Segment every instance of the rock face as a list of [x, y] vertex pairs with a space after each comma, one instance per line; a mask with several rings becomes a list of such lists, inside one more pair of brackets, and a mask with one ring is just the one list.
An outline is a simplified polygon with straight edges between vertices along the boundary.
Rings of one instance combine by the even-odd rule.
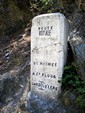
[[70, 39], [69, 41], [71, 45], [74, 55], [75, 60], [77, 63], [79, 70], [79, 71], [82, 76], [82, 78], [85, 82], [85, 14], [84, 13], [79, 11], [75, 11], [73, 15], [73, 23], [71, 24]]
[[[10, 59], [8, 59], [8, 56], [10, 56], [9, 52], [7, 52], [2, 55], [1, 56], [1, 51], [3, 51], [3, 49], [1, 47], [0, 50], [0, 91], [0, 113], [22, 113], [22, 111], [18, 111], [18, 110], [21, 106], [22, 109], [25, 105], [24, 100], [26, 103], [26, 96], [29, 89], [28, 87], [29, 85], [29, 78], [28, 79], [29, 74], [28, 71], [29, 71], [28, 67], [27, 70], [25, 65], [24, 69], [22, 66], [20, 69], [20, 71], [15, 69], [14, 74], [10, 72], [14, 70], [12, 70], [10, 64], [13, 64], [9, 62], [11, 58], [12, 60], [14, 67], [16, 63], [17, 64], [22, 61], [25, 63], [27, 60], [29, 55], [26, 55], [28, 52], [28, 47], [25, 47], [26, 43], [25, 43], [20, 40], [19, 42], [15, 42], [15, 45], [11, 44], [11, 48], [14, 47], [11, 50], [15, 51], [14, 54], [14, 58], [10, 57]], [[79, 70], [78, 70], [82, 76], [82, 78], [85, 82], [85, 13], [80, 11], [85, 11], [85, 0], [58, 0], [61, 4], [61, 1], [63, 1], [62, 4], [66, 6], [69, 4], [72, 5], [68, 2], [72, 1], [73, 3], [72, 7], [65, 9], [67, 8], [61, 10], [63, 10], [62, 12], [66, 14], [72, 18], [70, 28], [71, 28], [70, 32], [70, 36], [69, 41], [71, 45], [74, 55], [75, 61], [77, 62]], [[14, 32], [19, 25], [21, 26], [23, 19], [28, 19], [26, 18], [28, 14], [23, 18], [24, 15], [23, 14], [25, 14], [28, 9], [29, 5], [27, 5], [29, 1], [25, 0], [22, 2], [19, 0], [12, 1], [14, 0], [1, 0], [0, 3], [0, 23], [1, 21], [0, 28], [0, 35], [3, 37], [0, 37], [0, 46], [5, 44], [5, 42], [8, 42], [9, 38], [9, 36], [4, 36], [4, 34], [10, 35], [10, 33]], [[45, 112], [42, 111], [44, 113], [48, 113], [48, 110], [46, 105], [49, 102], [50, 110], [50, 112], [54, 113], [53, 112], [52, 106], [49, 101], [46, 103], [40, 98], [36, 98], [38, 97], [35, 95], [32, 98], [32, 103], [36, 108], [41, 106], [41, 110], [43, 109]], [[66, 106], [70, 106], [75, 99], [75, 98], [74, 94], [70, 93], [72, 94], [65, 95], [63, 100]], [[58, 104], [56, 105], [58, 109], [54, 108], [56, 112], [56, 113], [60, 112], [64, 113], [65, 112], [69, 112]], [[16, 57], [15, 53], [19, 53], [16, 50], [18, 49], [18, 45], [21, 50], [19, 52], [20, 56], [24, 56], [23, 60], [24, 59], [25, 61], [19, 59], [22, 57], [20, 57], [16, 59]], [[34, 101], [35, 98], [35, 102], [38, 101], [39, 101], [40, 106], [33, 103]], [[22, 48], [19, 46], [20, 44], [21, 42], [23, 46]], [[23, 13], [21, 13], [22, 8], [24, 10]], [[77, 11], [74, 11], [76, 7], [77, 6]], [[16, 1], [19, 1], [16, 5], [15, 2]], [[35, 112], [32, 108], [33, 112], [34, 113], [36, 113]], [[76, 6], [75, 7], [74, 1], [76, 4]], [[59, 8], [58, 13], [59, 11], [61, 12]], [[1, 57], [4, 56], [3, 59]], [[77, 113], [79, 112], [75, 112], [73, 113]], [[26, 50], [27, 52], [25, 55]], [[21, 65], [22, 63], [18, 64]], [[78, 10], [79, 8], [80, 12]], [[14, 27], [15, 25], [16, 27], [16, 28]], [[76, 104], [72, 105], [75, 106], [75, 105]], [[55, 3], [56, 6], [57, 8], [57, 6]], [[54, 5], [53, 8], [54, 10]], [[27, 41], [28, 37], [26, 40]], [[25, 48], [24, 50], [22, 49]], [[71, 96], [70, 98], [68, 97]], [[53, 102], [52, 100], [51, 103]], [[41, 111], [39, 112], [40, 113], [41, 113]], [[56, 0], [55, 1], [56, 4]], [[43, 107], [42, 105], [43, 103]]]
[[85, 80], [85, 44], [81, 44], [77, 45], [77, 47], [75, 49], [76, 54], [77, 58], [77, 62], [79, 65], [80, 71], [82, 75], [82, 79]]
[[[19, 39], [15, 42], [15, 41], [8, 45], [9, 44], [4, 44], [3, 48], [0, 48], [0, 61], [3, 61], [1, 62], [0, 63], [0, 113], [17, 113], [22, 112], [19, 110], [24, 110], [25, 112], [25, 106], [26, 96], [29, 89], [29, 76], [30, 60], [30, 53], [29, 48], [30, 50], [30, 45], [29, 40], [30, 42], [30, 37], [25, 37], [26, 34], [20, 34], [20, 32], [17, 36], [17, 39], [19, 35], [20, 36], [24, 37], [21, 39]], [[15, 46], [15, 43], [19, 43], [18, 44], [18, 45], [16, 44]], [[3, 40], [2, 40], [3, 42], [5, 41]], [[1, 45], [2, 43], [0, 45], [2, 47]], [[17, 49], [14, 49], [15, 48]], [[20, 57], [21, 56], [23, 57]]]
[[[0, 98], [1, 100], [0, 101], [3, 101], [10, 96], [12, 96], [14, 93], [15, 95], [15, 93], [19, 87], [19, 81], [18, 80], [14, 80], [16, 79], [10, 75], [12, 74], [8, 73], [3, 74], [0, 78], [0, 97], [3, 97], [1, 98]], [[15, 83], [15, 81], [16, 81], [16, 82]], [[17, 83], [17, 81], [18, 81], [18, 82]]]
[[[70, 111], [64, 107], [60, 102], [51, 100], [47, 100], [46, 98], [43, 99], [40, 97], [31, 93], [30, 91], [28, 94], [28, 98], [27, 96], [28, 100], [27, 105], [29, 106], [29, 110], [27, 107], [28, 112], [31, 113], [67, 113]], [[38, 103], [38, 104], [35, 103], [39, 102]]]

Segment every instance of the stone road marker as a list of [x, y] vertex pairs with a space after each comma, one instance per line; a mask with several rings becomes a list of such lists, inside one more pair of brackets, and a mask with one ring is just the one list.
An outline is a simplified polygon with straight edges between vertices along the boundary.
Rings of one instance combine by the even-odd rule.
[[67, 44], [68, 28], [68, 24], [66, 19], [63, 14], [58, 13], [55, 13], [51, 14], [47, 14], [41, 15], [34, 17], [33, 22], [32, 20], [31, 38], [31, 94], [34, 94], [41, 97], [41, 98], [52, 99], [54, 100], [57, 99], [58, 95], [61, 91], [61, 83], [57, 82], [60, 81], [62, 78], [63, 70], [65, 62], [66, 62], [67, 50]]

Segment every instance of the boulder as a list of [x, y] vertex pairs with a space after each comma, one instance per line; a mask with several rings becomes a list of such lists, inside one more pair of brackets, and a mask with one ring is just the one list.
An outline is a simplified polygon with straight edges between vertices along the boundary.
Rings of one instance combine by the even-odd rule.
[[[0, 75], [0, 97], [3, 97], [1, 98], [0, 99], [1, 102], [5, 102], [10, 99], [13, 98], [13, 97], [15, 94], [20, 88], [20, 81], [18, 77], [13, 77], [11, 73], [10, 72], [6, 72], [8, 73], [4, 73], [3, 75]], [[8, 98], [9, 98], [9, 99], [8, 100]]]
[[71, 22], [70, 29], [71, 27], [70, 32], [70, 36], [69, 41], [73, 51], [75, 61], [76, 61], [78, 69], [79, 74], [80, 74], [82, 79], [85, 81], [85, 13], [82, 12], [77, 10], [77, 11], [74, 12], [73, 17], [72, 24]]
[[21, 111], [20, 111], [21, 109], [24, 113], [28, 113], [24, 111], [26, 111], [25, 106], [27, 93], [29, 90], [29, 79], [28, 74], [29, 76], [29, 69], [27, 74], [26, 72], [27, 68], [29, 65], [29, 60], [28, 60], [25, 62], [26, 63], [20, 66], [16, 68], [18, 69], [14, 69], [7, 72], [1, 75], [0, 76], [0, 98], [1, 96], [0, 101], [0, 113], [21, 113]]

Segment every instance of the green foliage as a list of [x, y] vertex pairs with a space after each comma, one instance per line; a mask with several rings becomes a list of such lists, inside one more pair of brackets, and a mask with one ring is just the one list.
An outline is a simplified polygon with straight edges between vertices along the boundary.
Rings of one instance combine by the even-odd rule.
[[12, 1], [9, 0], [8, 3], [8, 5], [10, 10], [9, 17], [13, 20], [11, 21], [23, 20], [22, 13], [19, 8], [18, 6], [17, 8], [16, 2]]
[[72, 65], [68, 66], [66, 66], [64, 70], [63, 78], [62, 83], [62, 89], [68, 91], [69, 89], [75, 92], [77, 96], [76, 102], [77, 104], [80, 108], [84, 108], [85, 106], [85, 90], [84, 83], [81, 79], [79, 75], [78, 75], [74, 66]]
[[33, 16], [37, 15], [38, 12], [38, 14], [45, 13], [51, 13], [52, 11], [53, 4], [52, 0], [42, 0], [38, 1], [30, 1], [31, 9], [33, 13], [32, 12]]
[[[84, 108], [85, 106], [85, 93], [84, 95], [80, 95], [78, 96], [76, 101], [78, 104], [80, 108]], [[83, 88], [83, 90], [84, 90], [84, 89]]]
[[52, 2], [52, 0], [40, 0], [45, 6], [50, 5]]
[[[68, 66], [67, 65], [64, 69], [63, 79], [62, 83], [65, 89], [68, 88], [75, 89], [73, 88], [83, 87], [83, 85], [84, 85], [82, 80], [81, 80], [79, 75], [78, 75], [74, 66], [72, 65]], [[68, 86], [68, 87], [67, 88], [67, 86]]]

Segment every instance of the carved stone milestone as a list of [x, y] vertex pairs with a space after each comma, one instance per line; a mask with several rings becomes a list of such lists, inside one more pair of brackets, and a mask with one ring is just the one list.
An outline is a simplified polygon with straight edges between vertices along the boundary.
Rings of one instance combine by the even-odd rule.
[[54, 13], [52, 14], [45, 14], [34, 17], [33, 22], [32, 20], [31, 37], [31, 93], [30, 97], [28, 96], [30, 98], [30, 102], [32, 99], [32, 95], [37, 95], [34, 98], [34, 102], [37, 101], [35, 98], [37, 98], [39, 97], [46, 100], [57, 100], [58, 96], [61, 91], [61, 83], [59, 82], [62, 78], [63, 70], [65, 62], [66, 64], [67, 48], [67, 44], [68, 28], [68, 24], [66, 19], [63, 14], [58, 13]]

